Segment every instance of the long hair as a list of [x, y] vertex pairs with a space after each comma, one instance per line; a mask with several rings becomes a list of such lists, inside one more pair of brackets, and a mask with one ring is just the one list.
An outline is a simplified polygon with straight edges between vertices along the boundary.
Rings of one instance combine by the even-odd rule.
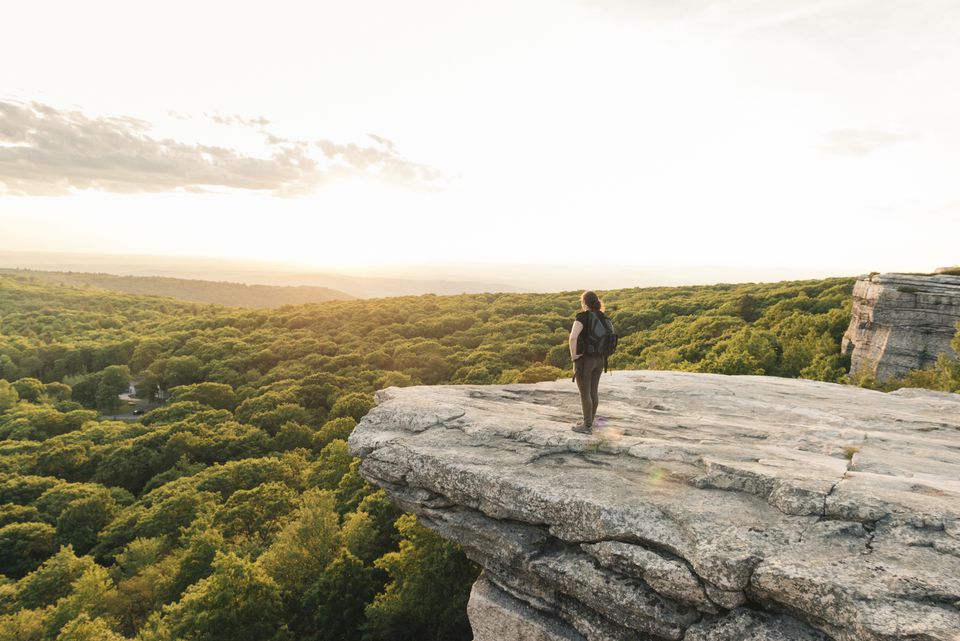
[[582, 293], [580, 300], [581, 304], [585, 305], [589, 310], [597, 312], [604, 312], [604, 305], [595, 292], [589, 290]]

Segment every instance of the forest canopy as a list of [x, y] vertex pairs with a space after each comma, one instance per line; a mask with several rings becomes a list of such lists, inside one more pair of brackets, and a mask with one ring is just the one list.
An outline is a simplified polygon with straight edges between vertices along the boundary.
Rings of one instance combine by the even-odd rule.
[[349, 294], [332, 288], [305, 285], [291, 286], [262, 285], [228, 282], [154, 276], [124, 276], [102, 273], [74, 272], [16, 269], [0, 269], [0, 276], [27, 277], [39, 282], [85, 288], [90, 288], [141, 295], [164, 296], [177, 299], [202, 303], [213, 303], [236, 307], [274, 308], [284, 305], [322, 302], [330, 300], [349, 300], [355, 298]]
[[[375, 389], [418, 384], [535, 382], [569, 376], [567, 337], [580, 293], [422, 296], [288, 306], [273, 310], [231, 308], [72, 287], [0, 275], [0, 572], [0, 639], [140, 639], [144, 641], [270, 639], [401, 641], [469, 639], [464, 607], [477, 570], [458, 550], [402, 514], [361, 478], [344, 439], [373, 404]], [[840, 352], [840, 339], [850, 319], [851, 278], [778, 283], [603, 291], [607, 309], [623, 339], [610, 367], [772, 375], [844, 382], [848, 364]], [[119, 396], [132, 384], [153, 409], [139, 417], [122, 417]], [[947, 381], [957, 367], [944, 361]]]

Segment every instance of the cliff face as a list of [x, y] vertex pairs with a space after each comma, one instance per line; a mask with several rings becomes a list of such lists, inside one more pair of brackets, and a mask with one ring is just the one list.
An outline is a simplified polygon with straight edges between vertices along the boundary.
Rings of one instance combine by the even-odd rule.
[[663, 639], [691, 641], [960, 640], [960, 395], [908, 390], [891, 394], [812, 381], [662, 372], [617, 372], [602, 378], [600, 416], [592, 436], [571, 432], [579, 408], [576, 386], [566, 381], [531, 385], [392, 388], [378, 393], [378, 403], [350, 436], [351, 452], [363, 458], [361, 473], [429, 527], [459, 544], [484, 570], [468, 605], [476, 641], [581, 641]]
[[932, 366], [940, 354], [955, 355], [950, 345], [960, 319], [960, 276], [943, 274], [932, 276], [915, 276], [899, 274], [881, 274], [861, 277], [854, 286], [851, 322], [843, 339], [842, 350], [851, 357], [851, 374], [870, 373], [881, 379], [900, 376], [911, 370]]

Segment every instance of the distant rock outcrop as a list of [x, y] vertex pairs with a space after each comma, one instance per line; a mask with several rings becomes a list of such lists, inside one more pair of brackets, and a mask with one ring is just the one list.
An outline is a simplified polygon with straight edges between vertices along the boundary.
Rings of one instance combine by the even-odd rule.
[[952, 641], [960, 640], [960, 395], [910, 390], [887, 394], [852, 386], [766, 377], [625, 371], [602, 377], [600, 417], [591, 436], [571, 432], [580, 406], [575, 385], [565, 381], [529, 385], [390, 388], [378, 393], [378, 403], [349, 437], [351, 451], [362, 458], [361, 473], [424, 524], [457, 543], [484, 569], [468, 604], [476, 641], [561, 641], [664, 640], [703, 641], [874, 641], [900, 639]]
[[939, 274], [935, 275], [874, 274], [860, 277], [854, 286], [851, 322], [843, 338], [841, 350], [851, 358], [851, 374], [871, 374], [882, 380], [903, 375], [912, 370], [932, 366], [940, 354], [955, 356], [951, 343], [960, 321], [960, 275]]

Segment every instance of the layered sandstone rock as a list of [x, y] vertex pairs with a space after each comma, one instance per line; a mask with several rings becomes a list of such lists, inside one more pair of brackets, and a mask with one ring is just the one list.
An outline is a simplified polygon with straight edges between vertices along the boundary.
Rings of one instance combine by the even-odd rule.
[[950, 346], [960, 320], [960, 276], [944, 274], [929, 276], [897, 274], [875, 274], [861, 277], [854, 286], [851, 322], [843, 339], [842, 350], [851, 357], [851, 374], [870, 373], [882, 380], [903, 375], [913, 369], [920, 369], [933, 365], [940, 354], [956, 355]]
[[350, 436], [351, 452], [363, 458], [361, 473], [429, 527], [458, 544], [485, 570], [473, 590], [469, 611], [476, 641], [581, 641], [663, 639], [691, 641], [960, 640], [960, 396], [912, 390], [888, 394], [853, 387], [799, 380], [660, 372], [616, 372], [602, 378], [600, 416], [592, 436], [571, 432], [579, 407], [575, 385], [566, 381], [530, 385], [391, 388], [378, 394], [378, 403]]

